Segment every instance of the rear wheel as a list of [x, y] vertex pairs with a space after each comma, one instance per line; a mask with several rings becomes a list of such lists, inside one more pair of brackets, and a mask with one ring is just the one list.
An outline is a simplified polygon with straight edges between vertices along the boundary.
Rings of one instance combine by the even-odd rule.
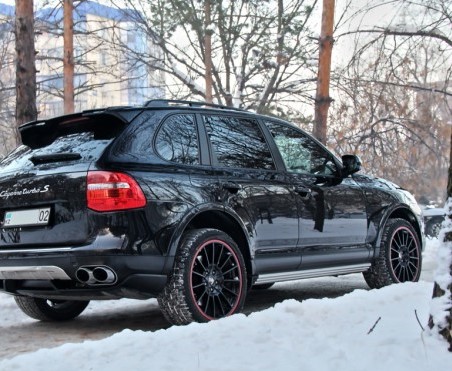
[[63, 321], [70, 320], [80, 315], [88, 305], [89, 301], [79, 301], [57, 300], [50, 300], [21, 296], [15, 296], [15, 300], [18, 306], [25, 314], [34, 319], [42, 321]]
[[364, 277], [366, 281], [371, 288], [380, 288], [394, 283], [411, 282], [417, 282], [420, 276], [422, 259], [421, 250], [421, 245], [417, 234], [412, 225], [404, 219], [390, 219], [385, 226], [382, 237], [380, 249], [380, 253], [373, 265], [367, 272], [364, 272]]
[[168, 321], [174, 324], [181, 325], [196, 321], [201, 323], [231, 315], [238, 312], [242, 309], [246, 295], [247, 279], [244, 260], [242, 255], [236, 244], [227, 234], [215, 229], [200, 229], [187, 232], [182, 238], [175, 261], [174, 268], [170, 279], [165, 289], [158, 299], [161, 310]]

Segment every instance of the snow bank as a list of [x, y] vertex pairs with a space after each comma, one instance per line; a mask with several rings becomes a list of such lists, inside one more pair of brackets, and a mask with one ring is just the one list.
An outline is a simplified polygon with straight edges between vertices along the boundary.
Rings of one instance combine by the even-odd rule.
[[[102, 341], [88, 341], [81, 344], [68, 344], [52, 349], [45, 349], [0, 362], [0, 370], [76, 370], [142, 370], [146, 369], [163, 370], [321, 370], [391, 370], [406, 371], [444, 370], [450, 367], [452, 356], [447, 350], [447, 344], [438, 338], [424, 336], [415, 316], [415, 309], [423, 325], [427, 323], [433, 283], [421, 282], [390, 286], [380, 290], [359, 290], [336, 299], [307, 300], [303, 302], [291, 300], [278, 304], [273, 308], [247, 316], [237, 315], [207, 324], [194, 324], [151, 332], [125, 330]], [[373, 331], [369, 332], [380, 317]]]
[[[428, 321], [433, 283], [423, 281], [390, 286], [379, 290], [359, 290], [335, 299], [312, 299], [301, 302], [293, 300], [284, 301], [272, 308], [246, 316], [242, 314], [205, 324], [194, 324], [151, 332], [125, 330], [101, 341], [89, 341], [79, 344], [67, 344], [51, 349], [41, 349], [35, 352], [0, 361], [0, 370], [70, 371], [91, 370], [204, 370], [285, 370], [386, 371], [390, 370], [405, 371], [447, 370], [452, 363], [452, 354], [447, 351], [447, 343], [440, 337], [423, 332], [417, 321], [415, 311], [422, 325], [426, 327]], [[6, 332], [10, 322], [33, 321], [21, 315], [11, 300], [0, 300], [0, 324]], [[439, 244], [436, 240], [429, 240], [423, 256], [426, 267], [432, 266]]]

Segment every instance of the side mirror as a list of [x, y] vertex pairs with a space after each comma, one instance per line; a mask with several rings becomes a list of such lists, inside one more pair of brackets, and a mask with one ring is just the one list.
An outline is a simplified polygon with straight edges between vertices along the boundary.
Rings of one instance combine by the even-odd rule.
[[361, 170], [361, 165], [362, 165], [361, 161], [359, 157], [355, 155], [343, 155], [342, 158], [343, 168], [342, 172], [344, 178], [357, 172]]

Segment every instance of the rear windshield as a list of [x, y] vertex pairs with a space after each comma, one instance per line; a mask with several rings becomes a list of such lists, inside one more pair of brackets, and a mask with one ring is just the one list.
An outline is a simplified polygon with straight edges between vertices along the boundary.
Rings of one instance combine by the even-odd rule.
[[[90, 120], [89, 125], [85, 120], [78, 125], [71, 122], [70, 131], [66, 125], [63, 131], [60, 125], [52, 125], [51, 132], [39, 128], [34, 134], [38, 136], [41, 135], [41, 139], [35, 140], [31, 146], [22, 145], [17, 148], [0, 162], [0, 172], [7, 172], [30, 169], [43, 164], [64, 162], [68, 164], [73, 161], [82, 162], [89, 162], [99, 159], [105, 149], [112, 141], [119, 132], [118, 125], [110, 125], [109, 130], [102, 129], [102, 134], [99, 136], [99, 123]], [[31, 135], [30, 130], [26, 135]], [[104, 122], [101, 125], [109, 125]]]
[[56, 140], [49, 145], [38, 149], [32, 149], [24, 145], [20, 146], [4, 159], [0, 164], [1, 171], [7, 172], [22, 169], [31, 168], [35, 166], [32, 158], [37, 158], [40, 156], [58, 153], [64, 153], [79, 154], [81, 159], [77, 161], [91, 161], [99, 158], [105, 148], [113, 140], [95, 140], [93, 133], [78, 133], [56, 138]]

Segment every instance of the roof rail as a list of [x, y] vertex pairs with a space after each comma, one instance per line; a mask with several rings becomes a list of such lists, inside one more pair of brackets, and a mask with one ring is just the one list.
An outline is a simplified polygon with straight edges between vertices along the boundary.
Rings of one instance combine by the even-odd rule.
[[174, 105], [186, 105], [190, 107], [209, 107], [221, 109], [232, 110], [236, 111], [247, 112], [246, 110], [238, 108], [232, 107], [217, 104], [195, 101], [177, 100], [156, 99], [147, 101], [144, 105], [146, 107], [158, 107]]

